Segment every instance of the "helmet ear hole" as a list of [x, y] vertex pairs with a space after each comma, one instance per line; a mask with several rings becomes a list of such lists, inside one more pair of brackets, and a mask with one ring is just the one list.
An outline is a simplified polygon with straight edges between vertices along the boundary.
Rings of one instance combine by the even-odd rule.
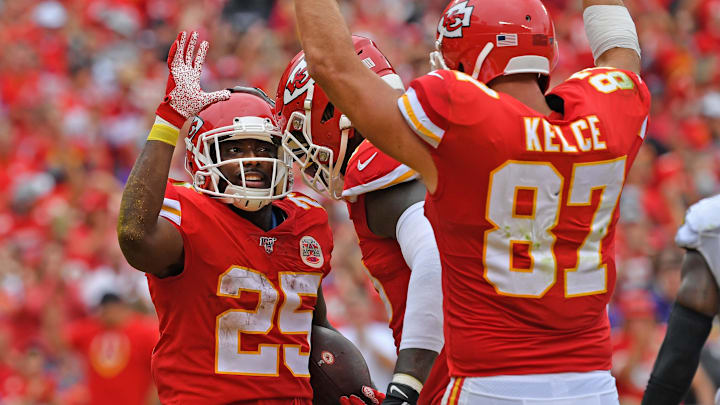
[[462, 63], [459, 63], [458, 66], [458, 71], [465, 73], [465, 71], [464, 67]]
[[333, 118], [335, 113], [335, 108], [333, 104], [329, 102], [326, 106], [325, 110], [323, 112], [321, 120], [321, 123], [325, 123]]

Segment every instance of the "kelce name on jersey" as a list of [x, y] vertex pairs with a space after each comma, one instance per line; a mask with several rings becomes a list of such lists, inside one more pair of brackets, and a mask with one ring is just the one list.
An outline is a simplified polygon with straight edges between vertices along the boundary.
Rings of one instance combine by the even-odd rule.
[[[540, 117], [523, 117], [525, 131], [526, 151], [549, 152], [560, 152], [571, 153], [595, 151], [608, 149], [598, 125], [600, 121], [598, 117], [593, 114], [575, 121], [569, 125], [572, 135], [563, 132], [563, 129], [559, 126], [550, 124], [548, 121]], [[568, 143], [574, 139], [573, 144]]]

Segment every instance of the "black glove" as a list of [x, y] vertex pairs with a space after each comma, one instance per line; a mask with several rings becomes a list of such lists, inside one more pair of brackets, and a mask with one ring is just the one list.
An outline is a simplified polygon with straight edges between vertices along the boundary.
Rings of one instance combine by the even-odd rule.
[[419, 397], [419, 392], [416, 391], [411, 387], [407, 385], [393, 382], [391, 382], [388, 387], [385, 399], [382, 403], [382, 405], [415, 405]]

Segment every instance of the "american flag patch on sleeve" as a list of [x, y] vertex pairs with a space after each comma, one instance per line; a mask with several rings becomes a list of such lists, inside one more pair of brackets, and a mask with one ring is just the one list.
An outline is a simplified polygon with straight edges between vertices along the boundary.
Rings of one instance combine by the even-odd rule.
[[519, 46], [518, 45], [518, 39], [517, 34], [497, 34], [496, 37], [497, 47]]

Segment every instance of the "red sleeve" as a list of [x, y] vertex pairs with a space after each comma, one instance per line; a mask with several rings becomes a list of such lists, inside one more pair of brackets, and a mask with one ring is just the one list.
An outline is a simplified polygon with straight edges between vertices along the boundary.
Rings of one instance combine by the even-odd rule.
[[419, 175], [407, 166], [398, 162], [382, 152], [367, 141], [363, 141], [353, 154], [348, 162], [342, 196], [350, 201], [354, 201], [359, 195], [386, 188], [405, 182], [417, 179]]
[[153, 350], [159, 339], [159, 326], [157, 320], [148, 317], [142, 320], [142, 324], [144, 331], [144, 342], [142, 342], [144, 352], [149, 356], [151, 355]]
[[455, 71], [440, 70], [432, 72], [413, 81], [408, 90], [398, 101], [398, 106], [409, 127], [423, 140], [435, 148], [439, 146], [446, 132], [451, 125], [467, 126], [476, 124], [490, 115], [490, 104], [499, 99], [498, 93], [489, 88], [484, 84], [463, 73]]
[[168, 179], [163, 204], [159, 216], [164, 218], [171, 222], [179, 229], [181, 229], [182, 218], [181, 205], [181, 199], [176, 187], [177, 182]]

